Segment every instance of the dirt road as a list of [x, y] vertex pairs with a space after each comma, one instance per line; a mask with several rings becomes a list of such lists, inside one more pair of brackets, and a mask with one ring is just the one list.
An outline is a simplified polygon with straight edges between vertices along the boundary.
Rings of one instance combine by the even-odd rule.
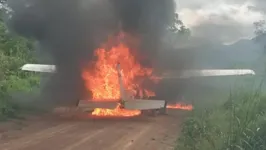
[[142, 117], [127, 119], [62, 119], [47, 117], [32, 119], [16, 125], [11, 131], [11, 125], [9, 125], [9, 130], [2, 131], [0, 139], [0, 150], [173, 150], [180, 123], [181, 116], [177, 111], [166, 116], [148, 117]]

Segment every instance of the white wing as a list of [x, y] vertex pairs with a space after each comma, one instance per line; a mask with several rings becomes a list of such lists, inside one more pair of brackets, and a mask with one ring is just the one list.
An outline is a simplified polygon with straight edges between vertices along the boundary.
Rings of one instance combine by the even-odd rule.
[[[162, 78], [186, 78], [195, 77], [214, 76], [230, 76], [237, 75], [235, 76], [242, 75], [255, 75], [255, 73], [253, 70], [247, 69], [219, 69], [209, 70], [203, 69], [205, 70], [185, 70], [182, 72], [178, 74], [177, 72], [172, 72], [164, 73], [162, 76]], [[56, 67], [55, 65], [39, 64], [25, 64], [21, 69], [26, 71], [43, 72], [52, 73], [56, 71]], [[118, 69], [119, 71], [117, 72], [120, 72], [120, 70]]]
[[56, 71], [56, 67], [55, 65], [39, 64], [26, 64], [22, 66], [21, 69], [25, 71], [41, 72], [52, 73]]
[[229, 70], [221, 69], [217, 69], [215, 70], [186, 70], [179, 74], [175, 72], [164, 73], [162, 76], [162, 78], [185, 78], [196, 77], [213, 76], [231, 76], [248, 75], [255, 75], [255, 72], [253, 70], [247, 69], [227, 69]]

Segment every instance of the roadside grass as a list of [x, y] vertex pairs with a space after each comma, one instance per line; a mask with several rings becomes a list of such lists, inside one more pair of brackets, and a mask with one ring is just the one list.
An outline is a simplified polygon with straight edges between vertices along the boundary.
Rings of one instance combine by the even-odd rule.
[[[215, 93], [218, 95], [211, 95], [204, 100], [200, 100], [194, 103], [195, 108], [184, 122], [182, 126], [181, 134], [177, 141], [175, 150], [205, 150], [209, 149], [216, 150], [262, 150], [266, 149], [266, 116], [265, 112], [266, 104], [266, 97], [263, 92], [263, 84], [259, 84], [255, 82], [241, 82], [242, 85], [233, 87], [227, 94], [226, 90], [220, 93]], [[227, 95], [227, 98], [218, 100], [217, 97], [224, 95]], [[216, 89], [218, 92], [223, 90]]]

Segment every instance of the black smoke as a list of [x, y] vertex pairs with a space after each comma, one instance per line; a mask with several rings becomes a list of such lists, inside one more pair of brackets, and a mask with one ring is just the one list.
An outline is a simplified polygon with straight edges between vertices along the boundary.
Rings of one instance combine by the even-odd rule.
[[53, 74], [45, 84], [42, 90], [42, 99], [66, 105], [74, 105], [78, 100], [89, 97], [89, 93], [85, 90], [81, 76], [81, 70], [87, 63], [93, 59], [93, 51], [106, 41], [108, 35], [116, 34], [121, 30], [140, 40], [139, 55], [145, 56], [142, 62], [150, 65], [157, 52], [160, 47], [161, 38], [166, 28], [173, 21], [175, 9], [175, 5], [174, 0], [8, 0], [7, 5], [13, 10], [7, 14], [7, 24], [10, 30], [22, 36], [35, 39], [37, 44], [37, 50], [40, 63], [53, 64], [57, 65], [57, 73]]

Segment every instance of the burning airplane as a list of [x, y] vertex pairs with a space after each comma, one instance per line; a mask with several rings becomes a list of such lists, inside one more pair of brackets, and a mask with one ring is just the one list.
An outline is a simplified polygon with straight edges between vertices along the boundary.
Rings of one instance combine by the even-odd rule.
[[[136, 116], [140, 115], [142, 111], [149, 110], [155, 111], [169, 109], [173, 109], [192, 110], [194, 106], [180, 103], [173, 105], [167, 105], [167, 100], [154, 100], [150, 98], [156, 96], [156, 93], [148, 87], [145, 87], [145, 83], [148, 79], [154, 86], [162, 80], [175, 79], [179, 79], [195, 77], [216, 76], [245, 75], [255, 75], [254, 71], [249, 69], [225, 70], [185, 70], [182, 74], [178, 75], [174, 72], [164, 73], [160, 75], [156, 75], [153, 68], [145, 67], [138, 62], [135, 55], [132, 52], [129, 47], [122, 43], [120, 43], [116, 46], [114, 46], [109, 49], [101, 48], [96, 49], [94, 53], [96, 59], [88, 64], [89, 67], [84, 68], [81, 75], [85, 83], [86, 89], [93, 94], [91, 94], [91, 99], [79, 101], [78, 107], [85, 109], [91, 108], [92, 110], [91, 115], [96, 116], [104, 116], [127, 117]], [[37, 64], [25, 64], [21, 69], [25, 71], [30, 71], [46, 73], [56, 73], [57, 70], [55, 65]]]
[[[155, 110], [163, 108], [171, 108], [191, 110], [193, 106], [185, 106], [181, 105], [167, 106], [165, 100], [151, 100], [156, 94], [152, 88], [162, 80], [177, 78], [186, 78], [202, 76], [215, 76], [256, 74], [251, 70], [189, 70], [178, 73], [172, 72], [156, 74], [153, 65], [158, 51], [163, 49], [162, 38], [167, 29], [172, 23], [175, 17], [175, 4], [174, 0], [67, 0], [8, 0], [7, 5], [12, 11], [8, 12], [6, 21], [10, 30], [22, 36], [35, 40], [40, 54], [39, 61], [42, 64], [27, 64], [22, 67], [23, 70], [47, 73], [55, 72], [49, 81], [44, 83], [44, 87], [41, 92], [44, 100], [56, 101], [60, 105], [77, 105], [85, 109], [89, 107], [93, 108], [92, 115], [99, 116], [133, 116], [140, 115], [140, 110]], [[48, 54], [50, 59], [45, 59]], [[117, 68], [118, 62], [121, 65]]]

